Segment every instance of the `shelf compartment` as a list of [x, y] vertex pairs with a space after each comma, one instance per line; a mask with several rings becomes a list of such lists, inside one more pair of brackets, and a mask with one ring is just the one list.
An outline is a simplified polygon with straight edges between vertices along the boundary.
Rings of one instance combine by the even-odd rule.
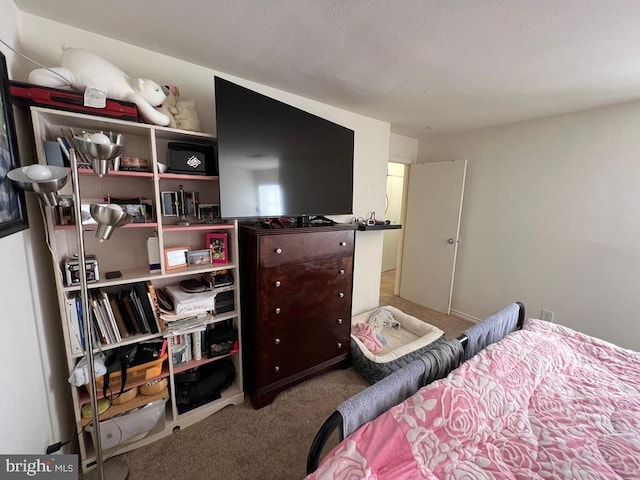
[[196, 416], [204, 411], [210, 412], [216, 404], [221, 408], [227, 405], [242, 403], [244, 396], [238, 384], [238, 379], [236, 378], [230, 386], [221, 393], [221, 397], [218, 399], [212, 400], [201, 405], [190, 408], [186, 406], [178, 406], [178, 414], [179, 418], [185, 418], [192, 415]]
[[[128, 229], [143, 228], [150, 228], [157, 229], [159, 223], [155, 222], [147, 222], [145, 223], [130, 223], [118, 228]], [[75, 225], [71, 224], [69, 225], [55, 225], [53, 230], [75, 230]], [[98, 224], [89, 224], [87, 225], [83, 225], [83, 231], [96, 231]]]
[[[163, 391], [155, 395], [151, 395], [147, 396], [139, 394], [129, 402], [118, 405], [111, 405], [103, 414], [99, 416], [99, 420], [103, 421], [116, 416], [130, 411], [136, 408], [140, 407], [157, 400], [165, 399], [169, 397], [169, 389], [165, 388]], [[83, 428], [90, 423], [93, 419], [86, 419], [82, 418], [80, 424]]]
[[183, 334], [182, 330], [199, 326], [205, 326], [213, 324], [238, 317], [238, 312], [234, 310], [229, 312], [225, 312], [217, 315], [207, 315], [202, 317], [194, 318], [193, 321], [186, 322], [178, 326], [177, 325], [173, 331], [171, 327], [167, 327], [163, 336], [168, 337]]
[[[137, 282], [145, 281], [153, 281], [159, 278], [160, 275], [157, 273], [151, 274], [148, 268], [141, 268], [126, 270], [121, 270], [122, 275], [121, 277], [108, 280], [104, 279], [104, 274], [101, 270], [101, 280], [87, 285], [88, 289], [92, 289], [104, 287], [124, 285]], [[78, 285], [68, 287], [64, 287], [63, 292], [75, 292], [80, 291], [80, 286]]]
[[203, 181], [216, 182], [220, 181], [218, 176], [195, 175], [187, 174], [162, 173], [158, 175], [161, 180], [182, 180]]
[[[132, 335], [120, 342], [109, 344], [102, 344], [97, 347], [93, 349], [94, 354], [114, 349], [119, 347], [141, 342], [155, 339], [159, 339], [163, 337], [163, 333], [157, 333], [153, 334], [138, 334]], [[84, 355], [84, 353], [80, 353], [78, 354], [74, 354], [70, 357], [75, 358], [82, 358]]]
[[187, 226], [168, 224], [163, 224], [163, 233], [183, 232], [188, 231], [213, 230], [228, 230], [233, 229], [233, 225], [225, 224], [196, 224]]
[[196, 368], [209, 363], [233, 356], [239, 352], [239, 348], [236, 348], [227, 354], [209, 358], [203, 358], [199, 360], [191, 360], [182, 364], [173, 367], [174, 375], [184, 372], [193, 368]]
[[[132, 382], [126, 386], [125, 390], [143, 385], [150, 382], [164, 378], [168, 378], [170, 374], [169, 369], [168, 362], [164, 362], [162, 366], [162, 371], [158, 376], [148, 379]], [[87, 389], [86, 386], [78, 387], [78, 402], [80, 406], [84, 405], [90, 401], [90, 396]], [[97, 392], [97, 398], [99, 399], [103, 398], [102, 390], [100, 387]], [[119, 391], [114, 393], [117, 394], [120, 392]]]
[[210, 264], [186, 267], [169, 271], [164, 274], [163, 278], [175, 277], [179, 277], [183, 276], [187, 274], [194, 274], [203, 273], [221, 270], [235, 269], [238, 266], [234, 263], [230, 263], [226, 264]]
[[[110, 169], [108, 174], [101, 178], [104, 179], [110, 177], [130, 177], [149, 178], [153, 178], [153, 172], [122, 171]], [[79, 168], [77, 172], [81, 175], [95, 175], [94, 171], [89, 168]]]

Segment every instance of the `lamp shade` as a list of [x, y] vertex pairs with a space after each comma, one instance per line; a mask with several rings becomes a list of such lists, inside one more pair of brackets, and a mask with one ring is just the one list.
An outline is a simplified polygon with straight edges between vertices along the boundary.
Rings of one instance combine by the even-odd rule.
[[96, 237], [102, 242], [109, 239], [115, 228], [120, 227], [129, 223], [132, 221], [133, 217], [126, 212], [119, 204], [90, 204], [90, 212], [93, 219], [98, 223], [98, 227], [96, 231]]
[[38, 194], [43, 204], [47, 206], [56, 206], [58, 203], [58, 197], [57, 192], [64, 187], [68, 179], [68, 170], [63, 167], [46, 165], [35, 164], [29, 166], [16, 168], [8, 172], [7, 176], [17, 187], [23, 190], [34, 192]]
[[80, 151], [90, 159], [94, 172], [100, 176], [107, 174], [109, 169], [112, 165], [113, 159], [119, 156], [123, 149], [123, 137], [120, 135], [115, 143], [111, 142], [107, 135], [100, 133], [95, 133], [91, 135], [75, 136], [74, 141]]

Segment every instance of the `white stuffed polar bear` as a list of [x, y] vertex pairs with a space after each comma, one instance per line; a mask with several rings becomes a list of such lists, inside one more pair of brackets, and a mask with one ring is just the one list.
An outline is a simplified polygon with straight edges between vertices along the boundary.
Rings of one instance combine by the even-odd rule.
[[131, 78], [112, 64], [98, 55], [82, 49], [63, 46], [63, 52], [61, 56], [61, 67], [51, 68], [55, 73], [43, 68], [33, 70], [29, 75], [30, 83], [56, 88], [66, 87], [70, 86], [83, 91], [87, 87], [93, 87], [106, 91], [107, 97], [135, 103], [143, 120], [149, 123], [164, 126], [169, 125], [170, 120], [168, 116], [153, 108], [161, 105], [167, 97], [160, 85], [150, 79], [136, 78]]

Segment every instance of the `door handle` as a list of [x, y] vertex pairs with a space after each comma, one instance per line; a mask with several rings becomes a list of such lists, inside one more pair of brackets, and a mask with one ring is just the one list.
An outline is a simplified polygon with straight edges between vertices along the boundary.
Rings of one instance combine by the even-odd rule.
[[447, 241], [447, 243], [452, 244], [454, 243], [454, 239], [453, 238], [449, 238]]

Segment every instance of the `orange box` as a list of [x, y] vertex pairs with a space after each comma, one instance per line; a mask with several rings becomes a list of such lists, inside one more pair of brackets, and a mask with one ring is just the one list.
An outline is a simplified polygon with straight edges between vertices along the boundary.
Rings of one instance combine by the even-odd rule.
[[[127, 369], [126, 383], [124, 387], [125, 390], [129, 388], [134, 384], [138, 384], [145, 381], [150, 380], [158, 376], [162, 373], [162, 367], [163, 363], [169, 355], [166, 353], [156, 360], [147, 363], [134, 366]], [[121, 387], [121, 371], [111, 373], [109, 380], [110, 389], [120, 391]], [[104, 376], [96, 377], [96, 387], [100, 392], [103, 388]]]

